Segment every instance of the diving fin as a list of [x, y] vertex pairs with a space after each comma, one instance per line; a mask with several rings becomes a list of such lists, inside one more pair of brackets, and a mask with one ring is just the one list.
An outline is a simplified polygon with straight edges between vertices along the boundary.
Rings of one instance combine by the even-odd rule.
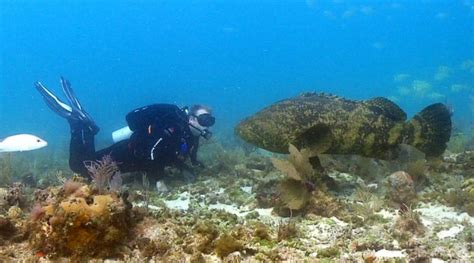
[[70, 105], [64, 102], [55, 95], [40, 82], [38, 81], [34, 83], [36, 88], [42, 96], [47, 105], [51, 109], [60, 116], [67, 119], [70, 123], [73, 122], [79, 122], [83, 124], [95, 134], [99, 131], [99, 128], [88, 113], [83, 109], [80, 103], [75, 96], [70, 84], [67, 80], [61, 77], [61, 85], [64, 93], [70, 104]]
[[41, 82], [38, 81], [34, 83], [34, 84], [36, 88], [42, 96], [48, 107], [62, 117], [67, 119], [71, 117], [72, 112], [72, 108], [68, 105], [62, 101], [43, 85]]
[[77, 115], [77, 118], [88, 125], [94, 132], [95, 129], [98, 133], [99, 129], [99, 128], [93, 120], [91, 116], [86, 112], [76, 97], [74, 92], [71, 86], [70, 82], [63, 77], [61, 77], [61, 84], [63, 91], [71, 105], [73, 115]]

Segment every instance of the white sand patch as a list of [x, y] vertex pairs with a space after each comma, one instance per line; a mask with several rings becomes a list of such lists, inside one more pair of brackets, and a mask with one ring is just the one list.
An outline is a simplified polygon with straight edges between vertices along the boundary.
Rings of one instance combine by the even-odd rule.
[[210, 209], [222, 210], [228, 213], [236, 215], [240, 217], [242, 217], [248, 214], [250, 212], [248, 211], [243, 212], [237, 207], [238, 206], [225, 204], [219, 203], [215, 204], [212, 204], [207, 207]]
[[438, 238], [440, 239], [451, 238], [455, 238], [464, 228], [464, 227], [460, 225], [457, 225], [450, 228], [451, 229], [441, 231], [437, 233]]
[[286, 221], [289, 219], [278, 216], [272, 214], [272, 212], [273, 208], [261, 209], [251, 209], [245, 206], [240, 208], [235, 205], [231, 205], [219, 203], [215, 204], [213, 204], [208, 206], [208, 208], [212, 210], [213, 209], [222, 210], [228, 213], [233, 214], [239, 217], [244, 217], [251, 212], [254, 211], [258, 213], [261, 221], [267, 223], [267, 224], [276, 225], [280, 223], [282, 221]]
[[148, 208], [149, 209], [154, 210], [158, 211], [156, 210], [161, 210], [162, 208], [158, 206], [148, 204], [148, 205], [144, 202], [136, 202], [138, 203], [133, 203], [133, 206], [140, 207], [145, 207], [147, 206]]
[[396, 216], [397, 218], [397, 216], [396, 212], [392, 210], [392, 211], [387, 210], [385, 209], [381, 209], [383, 210], [379, 210], [381, 211], [374, 213], [379, 215], [381, 216], [385, 219], [387, 219], [391, 220], [395, 218]]
[[320, 222], [316, 224], [308, 225], [304, 226], [303, 230], [306, 239], [313, 240], [318, 240], [318, 244], [321, 243], [329, 244], [336, 240], [336, 239], [344, 234], [344, 227], [341, 226], [334, 222], [330, 222], [331, 220], [330, 218], [328, 222]]
[[188, 210], [190, 202], [190, 196], [189, 192], [182, 192], [177, 199], [173, 200], [165, 200], [164, 202], [166, 206], [170, 209], [179, 210]]
[[430, 226], [434, 224], [439, 224], [447, 222], [452, 222], [459, 223], [465, 221], [467, 221], [474, 225], [474, 217], [469, 216], [467, 213], [458, 213], [453, 207], [449, 207], [439, 204], [423, 204], [421, 207], [414, 210], [421, 213], [422, 223], [426, 226]]
[[345, 221], [342, 221], [337, 218], [333, 216], [333, 217], [330, 218], [335, 222], [333, 223], [335, 223], [340, 226], [345, 227], [349, 225], [350, 224], [343, 222]]
[[260, 216], [275, 217], [277, 216], [272, 215], [273, 208], [267, 208], [265, 209], [256, 209], [254, 210], [258, 212]]
[[246, 186], [244, 187], [240, 187], [240, 189], [244, 192], [249, 193], [247, 194], [252, 194], [252, 187], [250, 186]]

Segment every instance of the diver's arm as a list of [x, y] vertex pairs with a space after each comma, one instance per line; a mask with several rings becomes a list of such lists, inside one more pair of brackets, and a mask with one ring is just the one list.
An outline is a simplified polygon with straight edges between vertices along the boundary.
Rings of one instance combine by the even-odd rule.
[[199, 147], [199, 137], [195, 138], [193, 138], [193, 144], [190, 150], [190, 159], [193, 166], [197, 166], [203, 168], [204, 168], [204, 164], [198, 160], [197, 159], [197, 154]]

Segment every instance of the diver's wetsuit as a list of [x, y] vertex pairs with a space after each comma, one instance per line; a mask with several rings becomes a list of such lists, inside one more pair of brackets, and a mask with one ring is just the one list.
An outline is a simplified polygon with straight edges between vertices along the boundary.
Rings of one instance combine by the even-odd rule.
[[155, 104], [137, 109], [127, 114], [126, 119], [129, 127], [133, 132], [130, 138], [116, 143], [111, 146], [95, 152], [94, 135], [96, 134], [82, 122], [74, 120], [69, 121], [71, 128], [70, 157], [69, 163], [72, 170], [87, 177], [88, 173], [83, 161], [95, 160], [99, 160], [106, 155], [110, 155], [118, 165], [121, 172], [134, 172], [139, 171], [146, 172], [151, 183], [157, 180], [160, 173], [165, 166], [172, 165], [183, 166], [184, 157], [190, 156], [193, 164], [198, 163], [196, 158], [199, 141], [199, 137], [193, 136], [188, 123], [188, 115], [182, 110], [175, 105], [169, 104]]

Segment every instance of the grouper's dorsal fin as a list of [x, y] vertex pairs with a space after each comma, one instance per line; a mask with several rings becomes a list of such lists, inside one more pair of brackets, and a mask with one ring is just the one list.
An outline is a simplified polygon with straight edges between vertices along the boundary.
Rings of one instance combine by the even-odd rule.
[[371, 99], [364, 102], [370, 110], [377, 114], [383, 115], [390, 119], [394, 121], [405, 121], [407, 118], [406, 113], [396, 104], [390, 100], [386, 98], [382, 97], [377, 97], [372, 99]]
[[330, 129], [327, 125], [323, 124], [317, 124], [312, 126], [304, 131], [298, 135], [292, 143], [301, 151], [307, 151], [309, 157], [326, 152], [331, 146], [333, 142], [333, 136]]

